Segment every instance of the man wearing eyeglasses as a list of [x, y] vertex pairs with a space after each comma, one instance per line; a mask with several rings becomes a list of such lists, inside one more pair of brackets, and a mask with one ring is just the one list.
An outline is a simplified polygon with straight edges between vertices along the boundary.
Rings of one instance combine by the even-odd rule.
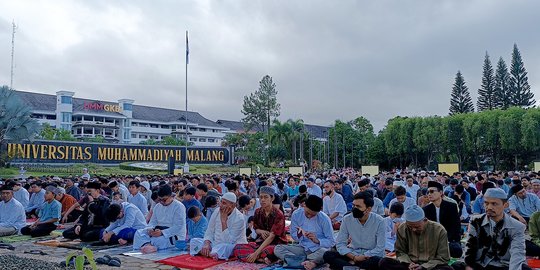
[[430, 220], [441, 224], [447, 232], [450, 253], [451, 257], [460, 258], [463, 252], [460, 242], [461, 238], [461, 225], [457, 205], [449, 201], [443, 200], [443, 188], [441, 184], [431, 180], [428, 184], [428, 198], [430, 203], [423, 208], [426, 218]]
[[135, 234], [133, 245], [134, 250], [140, 249], [142, 253], [152, 253], [158, 250], [174, 247], [177, 240], [185, 241], [186, 237], [186, 210], [184, 205], [172, 196], [172, 188], [168, 185], [162, 185], [158, 191], [158, 199], [159, 203], [154, 206], [152, 216], [146, 228], [137, 230]]

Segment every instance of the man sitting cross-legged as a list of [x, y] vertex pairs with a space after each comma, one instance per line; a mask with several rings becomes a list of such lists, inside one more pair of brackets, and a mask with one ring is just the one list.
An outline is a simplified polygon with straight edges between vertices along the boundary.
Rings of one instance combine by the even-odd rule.
[[183, 204], [174, 198], [171, 187], [168, 185], [162, 185], [158, 191], [158, 197], [159, 203], [154, 206], [152, 216], [146, 228], [137, 230], [134, 238], [134, 242], [133, 246], [134, 250], [141, 249], [141, 252], [146, 253], [151, 253], [161, 249], [173, 248], [178, 240], [184, 241], [186, 237], [186, 210]]
[[354, 195], [352, 213], [345, 216], [341, 225], [336, 242], [337, 252], [333, 251], [327, 251], [324, 255], [324, 261], [330, 264], [331, 269], [341, 269], [346, 266], [358, 266], [363, 269], [378, 269], [378, 264], [381, 258], [384, 257], [386, 239], [385, 234], [386, 225], [384, 219], [377, 214], [371, 212], [374, 202], [372, 192], [364, 191]]
[[454, 270], [448, 264], [450, 257], [448, 245], [448, 240], [446, 231], [442, 225], [428, 220], [425, 216], [423, 209], [416, 205], [408, 207], [405, 211], [405, 217], [406, 223], [399, 226], [395, 246], [397, 259], [387, 258], [380, 259], [379, 269], [390, 270]]
[[302, 263], [305, 269], [310, 270], [323, 263], [323, 257], [324, 253], [334, 246], [335, 242], [333, 235], [331, 220], [325, 213], [321, 211], [323, 207], [323, 200], [316, 195], [309, 195], [305, 203], [305, 207], [297, 209], [291, 216], [290, 232], [293, 239], [300, 243], [295, 245], [277, 245], [275, 248], [275, 254], [279, 259], [284, 260], [286, 256], [304, 256], [307, 260]]
[[9, 185], [4, 185], [1, 189], [2, 202], [0, 200], [0, 236], [5, 236], [17, 234], [21, 228], [25, 226], [26, 217], [25, 212], [23, 205], [14, 198], [13, 193], [14, 195], [13, 187]]
[[120, 204], [112, 203], [109, 206], [105, 213], [107, 218], [111, 223], [107, 228], [101, 231], [101, 238], [103, 242], [113, 244], [119, 244], [123, 245], [133, 241], [135, 233], [138, 229], [144, 229], [147, 224], [144, 216], [138, 207], [130, 203], [124, 202]]
[[227, 192], [222, 197], [221, 203], [220, 207], [216, 209], [210, 218], [204, 239], [198, 238], [191, 239], [190, 244], [190, 252], [192, 255], [197, 254], [207, 257], [211, 257], [215, 259], [228, 259], [231, 255], [235, 246], [238, 244], [247, 244], [246, 231], [246, 224], [243, 215], [236, 207], [236, 195], [231, 192]]
[[272, 187], [265, 186], [260, 189], [259, 196], [261, 207], [256, 210], [254, 216], [254, 229], [251, 234], [252, 238], [256, 241], [246, 244], [237, 244], [234, 250], [234, 253], [240, 260], [252, 263], [255, 262], [264, 262], [269, 264], [275, 261], [274, 249], [276, 244], [284, 244], [287, 242], [285, 234], [285, 218], [283, 213], [278, 209], [272, 205], [272, 203], [276, 195]]

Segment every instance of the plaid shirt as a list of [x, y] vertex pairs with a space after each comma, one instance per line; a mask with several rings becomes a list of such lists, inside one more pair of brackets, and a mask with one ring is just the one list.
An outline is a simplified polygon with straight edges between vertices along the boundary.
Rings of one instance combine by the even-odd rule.
[[283, 213], [279, 210], [272, 206], [272, 212], [268, 215], [266, 215], [265, 211], [261, 208], [256, 209], [254, 216], [254, 228], [264, 230], [271, 232], [276, 236], [271, 244], [272, 245], [287, 243], [287, 239], [285, 233], [285, 218]]

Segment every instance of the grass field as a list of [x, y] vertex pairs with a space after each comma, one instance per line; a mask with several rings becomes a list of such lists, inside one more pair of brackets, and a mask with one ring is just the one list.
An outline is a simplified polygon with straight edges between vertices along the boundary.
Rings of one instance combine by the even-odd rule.
[[[91, 175], [136, 175], [145, 174], [162, 175], [167, 173], [164, 171], [142, 171], [121, 169], [119, 166], [103, 166], [96, 164], [78, 164], [76, 165], [60, 166], [56, 167], [38, 168], [34, 169], [32, 168], [28, 169], [24, 176], [38, 176], [51, 175], [58, 176], [81, 175], [83, 168], [88, 168]], [[240, 172], [238, 166], [226, 166], [204, 165], [190, 165], [190, 174], [236, 173]], [[0, 178], [7, 178], [20, 177], [19, 168], [15, 167], [9, 168], [0, 168]], [[261, 172], [282, 172], [287, 171], [287, 168], [273, 168], [261, 166]], [[255, 168], [253, 168], [252, 172], [255, 172]]]

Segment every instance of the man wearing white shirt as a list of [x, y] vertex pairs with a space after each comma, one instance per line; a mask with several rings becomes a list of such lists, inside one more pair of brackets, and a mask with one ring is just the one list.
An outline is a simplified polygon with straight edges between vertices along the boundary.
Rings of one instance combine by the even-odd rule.
[[144, 229], [146, 226], [146, 219], [140, 210], [133, 204], [127, 202], [123, 202], [119, 204], [114, 203], [109, 205], [108, 209], [105, 212], [107, 219], [111, 222], [108, 227], [101, 231], [101, 238], [104, 242], [112, 244], [119, 244], [123, 245], [133, 241], [135, 233], [138, 229]]
[[140, 185], [138, 181], [134, 180], [130, 182], [129, 181], [128, 189], [130, 194], [128, 195], [127, 200], [128, 202], [133, 204], [139, 208], [145, 217], [147, 215], [148, 211], [148, 206], [146, 198], [139, 192]]
[[212, 215], [209, 221], [207, 229], [204, 238], [205, 239], [195, 238], [190, 241], [190, 252], [192, 255], [199, 254], [206, 257], [211, 257], [215, 259], [228, 259], [231, 255], [236, 244], [247, 244], [246, 231], [246, 225], [243, 214], [236, 208], [236, 194], [227, 191], [222, 197], [221, 205]]
[[324, 185], [325, 195], [323, 199], [323, 212], [328, 215], [331, 220], [334, 230], [339, 230], [343, 217], [347, 212], [347, 208], [344, 200], [342, 196], [334, 190], [334, 184], [331, 180], [327, 180]]
[[13, 198], [13, 188], [8, 185], [4, 185], [1, 189], [1, 195], [2, 201], [0, 201], [0, 236], [5, 236], [17, 234], [21, 228], [25, 226], [26, 217], [24, 208], [20, 202]]
[[13, 186], [13, 190], [14, 192], [13, 197], [22, 204], [22, 205], [25, 209], [28, 205], [29, 203], [29, 198], [30, 196], [28, 191], [24, 188], [23, 188], [21, 183], [19, 182], [15, 182]]
[[391, 205], [397, 202], [399, 202], [403, 204], [404, 205], [404, 209], [406, 209], [410, 206], [415, 205], [417, 205], [415, 200], [410, 197], [407, 197], [406, 195], [407, 191], [406, 190], [403, 186], [400, 186], [396, 188], [394, 192], [396, 197], [390, 201], [389, 206], [390, 208], [391, 206]]
[[417, 193], [420, 188], [417, 184], [414, 183], [414, 179], [412, 175], [408, 175], [406, 178], [406, 183], [405, 188], [408, 193], [415, 198]]
[[151, 253], [161, 249], [173, 248], [178, 240], [185, 240], [186, 236], [186, 210], [183, 204], [177, 200], [172, 195], [172, 188], [168, 185], [163, 185], [158, 191], [158, 197], [159, 203], [154, 206], [152, 216], [146, 228], [137, 230], [135, 234], [133, 246], [134, 250], [141, 249], [141, 252], [146, 253]]
[[314, 195], [320, 197], [318, 198], [322, 198], [322, 190], [319, 186], [315, 184], [315, 179], [311, 178], [309, 178], [306, 183], [308, 190], [307, 188], [307, 193], [310, 195]]

